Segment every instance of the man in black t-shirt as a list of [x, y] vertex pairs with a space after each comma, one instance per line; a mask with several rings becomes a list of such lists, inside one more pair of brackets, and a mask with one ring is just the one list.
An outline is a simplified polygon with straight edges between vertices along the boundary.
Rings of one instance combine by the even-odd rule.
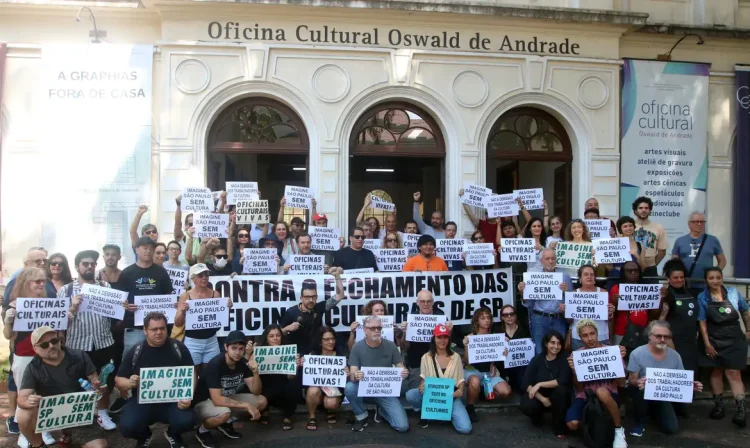
[[[262, 395], [262, 386], [257, 364], [254, 360], [248, 362], [247, 359], [252, 359], [252, 342], [246, 342], [244, 332], [236, 330], [228, 334], [225, 343], [225, 353], [215, 356], [203, 369], [197, 387], [194, 400], [196, 421], [202, 423], [196, 431], [196, 437], [204, 448], [211, 448], [215, 446], [210, 430], [215, 428], [230, 439], [239, 439], [242, 435], [235, 431], [229, 420], [231, 416], [249, 414], [251, 420], [258, 420], [268, 401]], [[251, 393], [236, 393], [243, 382]]]
[[350, 246], [342, 248], [334, 253], [332, 265], [340, 267], [345, 270], [371, 268], [375, 271], [378, 271], [377, 263], [373, 253], [369, 250], [363, 248], [365, 236], [363, 229], [360, 227], [355, 227], [350, 236]]
[[[136, 448], [147, 447], [151, 437], [150, 424], [158, 422], [170, 424], [164, 434], [172, 448], [179, 448], [183, 446], [181, 434], [193, 428], [193, 411], [191, 407], [192, 400], [181, 400], [176, 403], [140, 404], [138, 399], [140, 387], [140, 373], [142, 368], [193, 366], [193, 360], [188, 350], [181, 342], [168, 337], [166, 316], [162, 313], [152, 312], [145, 316], [144, 323], [145, 341], [134, 346], [126, 352], [115, 380], [115, 386], [120, 390], [121, 396], [126, 396], [130, 390], [134, 390], [134, 396], [129, 399], [123, 410], [120, 420], [120, 431], [124, 437], [137, 439]], [[196, 379], [194, 374], [193, 385]]]
[[[409, 372], [409, 376], [405, 381], [408, 385], [409, 389], [418, 388], [420, 384], [421, 376], [421, 359], [423, 355], [429, 351], [430, 342], [408, 342], [405, 336], [402, 341], [402, 351], [406, 351], [406, 362]], [[434, 300], [432, 292], [428, 290], [422, 290], [417, 295], [416, 304], [420, 314], [427, 315], [446, 315], [443, 311], [434, 308]], [[453, 322], [446, 322], [446, 326], [450, 331], [453, 327]], [[402, 322], [402, 329], [406, 334], [407, 322]]]

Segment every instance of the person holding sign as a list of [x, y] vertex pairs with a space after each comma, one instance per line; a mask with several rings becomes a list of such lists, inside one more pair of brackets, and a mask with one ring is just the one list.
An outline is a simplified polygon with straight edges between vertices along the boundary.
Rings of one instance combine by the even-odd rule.
[[[522, 339], [529, 339], [531, 336], [524, 324], [519, 324], [517, 313], [513, 305], [507, 304], [501, 308], [500, 312], [501, 320], [499, 332], [506, 334], [506, 342]], [[522, 380], [525, 374], [526, 366], [521, 366], [507, 369], [504, 362], [501, 371], [501, 376], [507, 379], [512, 389], [522, 390]]]
[[[649, 314], [655, 314], [651, 311], [658, 313], [658, 310], [617, 310], [613, 327], [614, 338], [613, 339], [614, 343], [624, 345], [630, 352], [643, 344], [645, 333], [645, 329], [650, 319]], [[618, 283], [613, 286], [609, 292], [609, 303], [614, 306], [617, 307], [621, 297], [620, 292], [620, 284], [642, 284], [643, 280], [640, 266], [635, 261], [627, 261], [622, 267]]]
[[[254, 360], [248, 361], [252, 354], [252, 342], [246, 342], [244, 332], [235, 329], [227, 335], [225, 342], [225, 353], [217, 355], [206, 364], [199, 378], [195, 393], [194, 406], [196, 421], [201, 424], [196, 430], [196, 438], [204, 448], [211, 448], [215, 446], [210, 429], [216, 429], [229, 439], [239, 439], [242, 435], [234, 429], [229, 417], [249, 415], [250, 420], [259, 420], [262, 412], [267, 407], [267, 400], [261, 395], [262, 389], [258, 375], [258, 366]], [[237, 393], [243, 384], [247, 386], [249, 393]]]
[[227, 276], [232, 274], [233, 270], [229, 260], [228, 251], [226, 247], [221, 246], [221, 240], [218, 238], [211, 238], [202, 242], [200, 246], [200, 250], [197, 259], [199, 263], [203, 263], [203, 260], [206, 260], [205, 264], [209, 270], [212, 276]]
[[[376, 299], [370, 301], [361, 308], [359, 314], [361, 316], [387, 316], [387, 304], [382, 300]], [[351, 352], [351, 350], [356, 341], [357, 330], [359, 327], [359, 322], [355, 319], [351, 325], [351, 329], [347, 345], [349, 351]], [[394, 324], [394, 342], [399, 347], [401, 347], [404, 333], [398, 324]]]
[[[667, 345], [671, 338], [670, 325], [665, 321], [652, 321], [647, 327], [648, 344], [639, 347], [631, 353], [627, 367], [629, 383], [631, 387], [626, 388], [633, 401], [633, 409], [635, 424], [629, 432], [632, 436], [641, 437], [648, 422], [649, 415], [655, 415], [662, 432], [666, 434], [675, 434], [678, 429], [678, 421], [673, 402], [648, 399], [643, 398], [647, 379], [647, 369], [653, 368], [685, 371], [679, 354]], [[692, 374], [689, 388], [699, 392], [703, 390], [703, 385], [697, 381], [692, 381]]]
[[[262, 374], [257, 376], [258, 382], [262, 384], [262, 393], [269, 405], [281, 410], [283, 415], [282, 430], [288, 431], [293, 428], [292, 418], [298, 402], [301, 396], [300, 382], [297, 380], [296, 375], [278, 374]], [[282, 329], [278, 324], [273, 324], [266, 327], [257, 346], [267, 346], [274, 347], [282, 345]], [[259, 422], [264, 425], [268, 424], [268, 412], [267, 408], [260, 418]], [[298, 368], [301, 364], [302, 360], [298, 352], [296, 356], [296, 364]]]
[[[494, 263], [490, 265], [486, 265], [465, 266], [465, 270], [485, 270], [494, 269], [499, 267], [498, 258], [498, 251], [493, 249], [492, 258], [494, 261]], [[475, 230], [472, 234], [470, 238], [470, 244], [484, 244], [488, 243], [483, 233], [479, 230]], [[462, 263], [466, 265], [466, 259], [468, 255], [465, 251], [462, 254]]]
[[[409, 388], [414, 388], [418, 387], [422, 376], [420, 370], [423, 355], [429, 351], [430, 343], [426, 342], [410, 342], [404, 338], [401, 345], [402, 351], [406, 351], [406, 362], [409, 372], [409, 376], [407, 380]], [[432, 292], [428, 290], [423, 290], [418, 292], [416, 299], [417, 306], [421, 315], [438, 315], [443, 316], [444, 312], [434, 308], [434, 298]], [[407, 331], [408, 322], [404, 321], [400, 326], [403, 331]], [[446, 325], [450, 331], [453, 327], [452, 322], [447, 322]]]
[[642, 244], [645, 249], [645, 258], [647, 267], [644, 270], [644, 277], [658, 277], [657, 267], [665, 256], [668, 248], [668, 243], [666, 231], [662, 225], [648, 220], [653, 208], [653, 203], [650, 198], [643, 196], [636, 199], [632, 204], [632, 209], [636, 217], [636, 226], [635, 239]]
[[[635, 223], [634, 219], [628, 216], [624, 216], [619, 218], [616, 224], [617, 230], [622, 237], [628, 238], [629, 250], [632, 260], [638, 264], [642, 270], [647, 267], [645, 259], [645, 252], [641, 243], [635, 240]], [[614, 264], [610, 273], [610, 278], [614, 277], [615, 278], [619, 277], [622, 268], [622, 264]], [[610, 289], [613, 285], [609, 285]]]
[[[607, 292], [602, 288], [597, 287], [595, 283], [596, 279], [596, 274], [592, 265], [583, 265], [578, 270], [578, 276], [581, 286], [574, 292]], [[610, 345], [610, 339], [612, 320], [616, 307], [607, 300], [607, 304], [608, 320], [595, 320], [599, 332], [600, 342], [604, 345]], [[566, 343], [566, 347], [573, 350], [579, 350], [584, 344], [573, 329], [577, 326], [579, 319], [572, 319], [572, 324], [568, 333]]]
[[464, 371], [460, 355], [452, 351], [450, 347], [451, 333], [447, 326], [441, 324], [434, 327], [432, 339], [429, 346], [429, 351], [421, 357], [421, 378], [418, 388], [410, 389], [406, 394], [407, 401], [416, 409], [423, 409], [418, 425], [422, 428], [427, 428], [429, 423], [424, 414], [423, 399], [426, 378], [444, 378], [454, 380], [449, 392], [452, 399], [452, 410], [450, 406], [450, 398], [447, 403], [429, 403], [426, 407], [428, 411], [433, 407], [435, 412], [441, 411], [449, 415], [455, 430], [461, 434], [470, 434], [472, 427], [472, 423], [462, 401], [465, 385]]
[[440, 272], [449, 270], [445, 262], [442, 258], [436, 256], [435, 252], [436, 244], [435, 238], [429, 235], [421, 235], [418, 240], [417, 245], [419, 253], [415, 256], [408, 259], [401, 272], [412, 272], [416, 271], [427, 272]]
[[[43, 397], [82, 392], [80, 381], [87, 379], [95, 389], [101, 388], [96, 369], [88, 356], [82, 351], [62, 347], [62, 340], [58, 331], [46, 326], [42, 326], [33, 331], [30, 338], [35, 354], [27, 369], [20, 384], [18, 399], [19, 410], [16, 416], [23, 436], [27, 439], [31, 448], [54, 444], [55, 440], [49, 433], [37, 434], [38, 423], [42, 423], [45, 428], [55, 425], [54, 419], [45, 420], [51, 410], [47, 409], [40, 412], [39, 408]], [[101, 437], [83, 443], [84, 448], [107, 448], [107, 441]], [[89, 414], [79, 420], [79, 424], [74, 426], [88, 426], [91, 422], [91, 415]], [[64, 431], [59, 444], [70, 444], [72, 440], [70, 434]], [[78, 405], [85, 409], [94, 403]], [[80, 434], [85, 437], [86, 433]]]
[[[289, 260], [291, 256], [298, 253], [298, 247], [289, 230], [288, 224], [281, 219], [274, 224], [272, 235], [268, 235], [268, 228], [264, 226], [262, 237], [263, 238], [274, 236], [279, 241], [283, 243], [280, 255], [283, 263]], [[283, 211], [283, 203], [281, 208]]]
[[[334, 425], [337, 421], [337, 412], [341, 407], [344, 395], [344, 387], [312, 386], [303, 387], [305, 390], [305, 396], [309, 417], [307, 423], [307, 429], [312, 431], [317, 430], [316, 412], [318, 407], [322, 404], [326, 410], [327, 416], [327, 424]], [[332, 357], [336, 356], [345, 358], [345, 354], [337, 347], [336, 340], [336, 333], [332, 328], [325, 326], [320, 328], [319, 340], [310, 355]], [[343, 371], [348, 377], [350, 373], [348, 366], [343, 366]], [[332, 369], [338, 365], [330, 365]]]
[[438, 210], [432, 211], [430, 222], [430, 227], [428, 227], [422, 217], [420, 207], [420, 203], [422, 199], [421, 192], [418, 191], [413, 194], [414, 201], [413, 208], [413, 219], [416, 223], [420, 234], [429, 235], [436, 239], [445, 238], [444, 220], [442, 212]]
[[[454, 221], [449, 221], [445, 223], [445, 240], [455, 240], [457, 232], [457, 225]], [[463, 253], [460, 254], [462, 259], [456, 260], [445, 260], [449, 270], [452, 271], [462, 271], [464, 267]], [[462, 246], [458, 246], [458, 250], [462, 252]], [[463, 243], [458, 244], [462, 244], [466, 242], [466, 240], [462, 238]]]
[[387, 231], [382, 239], [381, 244], [381, 248], [386, 249], [396, 249], [403, 248], [403, 241], [400, 232], [393, 232]]
[[231, 259], [232, 271], [237, 274], [242, 274], [244, 261], [242, 259], [245, 249], [256, 247], [250, 237], [251, 233], [249, 225], [243, 225], [238, 227], [236, 224], [236, 215], [233, 214], [230, 220], [230, 224], [229, 233], [230, 237], [227, 242], [228, 244], [228, 253], [231, 254]]
[[365, 235], [363, 230], [359, 227], [353, 228], [349, 237], [349, 241], [350, 245], [339, 250], [334, 253], [332, 265], [340, 267], [344, 270], [373, 268], [374, 273], [378, 271], [377, 261], [372, 251], [363, 248]]
[[[721, 419], [724, 415], [724, 407], [721, 398], [724, 391], [722, 373], [726, 376], [737, 405], [737, 411], [732, 422], [743, 429], [746, 425], [745, 389], [741, 373], [745, 368], [748, 349], [747, 339], [750, 339], [750, 308], [745, 298], [736, 288], [724, 286], [722, 270], [717, 267], [711, 267], [704, 270], [706, 289], [698, 297], [698, 318], [700, 333], [699, 366], [711, 368], [711, 388], [714, 395], [715, 407], [709, 416], [713, 419]], [[744, 321], [746, 332], [743, 333], [740, 319]]]
[[527, 271], [532, 272], [542, 270], [541, 257], [541, 251], [547, 247], [547, 235], [542, 222], [539, 218], [534, 217], [524, 226], [523, 238], [534, 238], [534, 246], [536, 261], [532, 262], [527, 262]]
[[174, 238], [179, 244], [184, 254], [181, 258], [181, 261], [190, 263], [192, 261], [187, 258], [187, 249], [188, 235], [190, 235], [190, 241], [191, 251], [193, 254], [197, 254], [199, 250], [200, 238], [193, 238], [188, 229], [192, 229], [194, 224], [193, 213], [186, 213], [183, 225], [182, 214], [182, 207], [181, 203], [182, 199], [182, 194], [181, 194], [175, 198], [176, 206], [173, 233]]

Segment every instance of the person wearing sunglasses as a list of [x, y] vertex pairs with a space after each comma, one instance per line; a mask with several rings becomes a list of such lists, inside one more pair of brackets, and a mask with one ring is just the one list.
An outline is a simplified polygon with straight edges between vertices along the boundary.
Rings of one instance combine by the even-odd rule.
[[[501, 321], [499, 327], [499, 332], [506, 334], [506, 341], [531, 338], [530, 332], [525, 324], [519, 322], [518, 316], [515, 307], [510, 304], [506, 304], [501, 308], [500, 315]], [[512, 389], [517, 390], [522, 390], [522, 386], [523, 378], [525, 374], [526, 366], [522, 366], [506, 369], [503, 362], [500, 372], [503, 377], [507, 379]]]
[[73, 281], [67, 257], [61, 253], [56, 253], [51, 255], [45, 265], [45, 270], [47, 278], [50, 280], [55, 287], [56, 291], [58, 291], [65, 285]]
[[[688, 277], [702, 279], [705, 269], [716, 266], [723, 270], [726, 266], [726, 258], [719, 239], [713, 235], [708, 234], [705, 230], [706, 224], [706, 218], [704, 213], [698, 211], [691, 213], [688, 223], [690, 232], [677, 238], [672, 249], [672, 258], [679, 258], [689, 268]], [[696, 297], [703, 291], [705, 284], [699, 280], [690, 280], [690, 290]]]
[[399, 232], [392, 232], [388, 231], [382, 239], [381, 248], [386, 249], [396, 249], [403, 248], [403, 243], [401, 235]]
[[[3, 308], [8, 309], [13, 290], [17, 282], [17, 278], [24, 269], [35, 267], [45, 269], [47, 261], [47, 251], [42, 248], [32, 248], [27, 253], [23, 262], [23, 268], [16, 273], [13, 276], [6, 286], [3, 295]], [[45, 290], [48, 298], [54, 298], [57, 294], [57, 289], [47, 276], [47, 281], [45, 284]]]
[[363, 269], [372, 268], [376, 273], [378, 269], [377, 263], [373, 252], [363, 247], [365, 236], [363, 229], [359, 226], [352, 229], [349, 238], [349, 246], [341, 249], [335, 252], [333, 257], [332, 266], [336, 266], [340, 267], [344, 270], [357, 269]]
[[158, 242], [159, 233], [157, 227], [153, 224], [145, 224], [141, 229], [140, 238], [138, 232], [138, 227], [143, 215], [148, 212], [149, 208], [147, 205], [140, 205], [130, 226], [129, 230], [131, 245], [136, 256], [136, 260], [138, 256], [136, 243], [141, 237], [149, 237], [154, 243]]
[[[23, 435], [28, 439], [30, 447], [40, 447], [49, 444], [43, 436], [35, 431], [39, 415], [39, 406], [43, 397], [80, 392], [79, 378], [86, 378], [96, 388], [102, 390], [96, 368], [87, 354], [80, 350], [63, 347], [62, 339], [57, 331], [48, 326], [42, 326], [31, 333], [30, 339], [35, 355], [26, 370], [20, 387], [18, 420]], [[84, 438], [83, 448], [107, 448], [107, 440], [92, 435], [90, 431], [77, 433], [77, 439]], [[61, 447], [72, 444], [71, 429], [66, 429], [60, 439]], [[81, 426], [88, 425], [90, 421], [81, 422]]]
[[[464, 264], [465, 270], [485, 270], [497, 268], [500, 266], [498, 259], [498, 255], [497, 250], [493, 249], [493, 257], [495, 261], [493, 265], [488, 265], [466, 266], [466, 254], [464, 251], [462, 254], [462, 264]], [[481, 230], [475, 230], [472, 234], [470, 238], [470, 244], [482, 244], [489, 243]]]

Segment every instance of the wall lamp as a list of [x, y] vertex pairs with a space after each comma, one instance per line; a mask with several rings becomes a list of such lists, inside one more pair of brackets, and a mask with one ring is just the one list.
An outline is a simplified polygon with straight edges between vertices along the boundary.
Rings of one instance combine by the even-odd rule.
[[75, 18], [76, 23], [83, 23], [84, 20], [81, 16], [84, 11], [87, 12], [93, 24], [93, 30], [89, 30], [89, 36], [92, 40], [90, 41], [93, 43], [101, 43], [100, 38], [106, 38], [107, 34], [106, 30], [99, 30], [97, 27], [95, 16], [89, 7], [84, 6], [80, 8]]
[[692, 32], [681, 37], [672, 47], [667, 53], [657, 55], [657, 60], [662, 61], [671, 61], [671, 54], [674, 49], [686, 38], [690, 36], [695, 36], [698, 40], [697, 45], [703, 45], [705, 42], [701, 36]]

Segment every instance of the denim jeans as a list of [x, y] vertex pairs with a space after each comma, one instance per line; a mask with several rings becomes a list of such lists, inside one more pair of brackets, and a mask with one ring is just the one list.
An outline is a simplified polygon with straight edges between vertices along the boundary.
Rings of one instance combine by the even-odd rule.
[[169, 425], [168, 432], [171, 437], [179, 436], [183, 433], [191, 431], [194, 425], [194, 416], [193, 409], [189, 408], [184, 410], [179, 409], [176, 403], [146, 404], [142, 405], [138, 404], [136, 398], [130, 398], [122, 412], [118, 426], [123, 437], [132, 439], [141, 440], [148, 438], [151, 434], [150, 425], [154, 423], [166, 423]]
[[[461, 434], [469, 434], [472, 428], [472, 424], [461, 398], [454, 398], [451, 419], [451, 421], [456, 431]], [[407, 401], [416, 409], [421, 410], [422, 406], [423, 395], [417, 388], [409, 390], [406, 394]]]
[[542, 316], [530, 312], [532, 338], [535, 345], [535, 352], [537, 355], [542, 353], [543, 349], [542, 341], [544, 337], [549, 331], [553, 329], [559, 332], [565, 338], [568, 328], [568, 324], [565, 319]]
[[375, 403], [384, 419], [398, 432], [406, 432], [409, 428], [409, 422], [405, 411], [398, 397], [358, 397], [359, 382], [350, 382], [346, 383], [345, 392], [345, 396], [350, 403], [355, 417], [358, 421], [365, 420], [368, 416], [368, 412], [365, 406], [365, 402]]
[[145, 340], [145, 333], [143, 329], [125, 329], [124, 336], [124, 340], [123, 361], [131, 348]]
[[644, 398], [644, 392], [635, 387], [629, 387], [625, 389], [629, 394], [633, 402], [633, 409], [634, 419], [637, 424], [641, 424], [645, 426], [648, 422], [649, 410], [656, 418], [661, 431], [666, 434], [673, 434], [677, 432], [678, 428], [678, 422], [673, 402], [651, 401], [653, 400], [646, 401]]

